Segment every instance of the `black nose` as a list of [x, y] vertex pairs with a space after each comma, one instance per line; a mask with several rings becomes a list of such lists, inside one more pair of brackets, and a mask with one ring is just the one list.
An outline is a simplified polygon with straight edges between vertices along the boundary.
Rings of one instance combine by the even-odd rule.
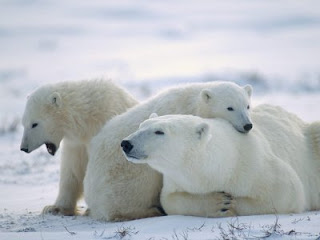
[[247, 125], [243, 125], [245, 126], [243, 127], [246, 131], [250, 131], [252, 129], [253, 125], [251, 124], [245, 124]]
[[131, 141], [125, 140], [124, 139], [121, 143], [121, 146], [124, 152], [128, 154], [132, 150], [133, 146], [130, 142]]
[[28, 148], [21, 148], [20, 150], [25, 152], [28, 153]]

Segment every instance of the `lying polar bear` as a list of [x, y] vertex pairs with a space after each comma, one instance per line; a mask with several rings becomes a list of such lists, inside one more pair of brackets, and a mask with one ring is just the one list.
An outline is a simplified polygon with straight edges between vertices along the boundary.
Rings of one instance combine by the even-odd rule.
[[203, 204], [208, 193], [223, 191], [230, 193], [235, 199], [235, 203], [234, 214], [243, 215], [278, 213], [297, 213], [308, 210], [320, 209], [320, 157], [319, 153], [320, 133], [320, 123], [307, 124], [294, 115], [280, 108], [267, 105], [261, 105], [253, 110], [251, 116], [255, 127], [248, 135], [240, 134], [227, 121], [220, 119], [203, 119], [199, 117], [188, 115], [170, 115], [148, 119], [142, 123], [139, 130], [129, 136], [122, 142], [123, 150], [128, 161], [135, 163], [146, 163], [156, 170], [162, 173], [164, 177], [161, 195], [161, 204], [167, 214], [177, 214], [201, 216], [216, 216], [216, 210], [207, 203]]
[[[136, 131], [141, 123], [149, 117], [151, 113], [157, 112], [161, 115], [172, 114], [191, 114], [209, 118], [219, 117], [228, 120], [238, 132], [247, 133], [251, 130], [253, 126], [250, 119], [250, 100], [253, 88], [249, 85], [241, 87], [234, 83], [228, 82], [209, 82], [207, 83], [195, 83], [167, 89], [124, 113], [111, 119], [92, 140], [89, 149], [89, 159], [84, 180], [84, 196], [89, 209], [88, 213], [92, 218], [109, 221], [121, 221], [163, 215], [157, 207], [160, 203], [159, 195], [162, 187], [162, 176], [147, 165], [136, 165], [129, 163], [123, 155], [120, 145], [123, 138]], [[224, 193], [210, 194], [211, 199], [220, 202], [231, 202]], [[227, 208], [222, 206], [223, 211]]]

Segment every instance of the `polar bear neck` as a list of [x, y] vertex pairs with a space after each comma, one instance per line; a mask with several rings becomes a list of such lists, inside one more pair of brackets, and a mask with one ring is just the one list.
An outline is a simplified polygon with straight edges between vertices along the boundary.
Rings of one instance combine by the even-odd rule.
[[185, 162], [184, 167], [175, 172], [175, 176], [172, 174], [171, 178], [179, 185], [184, 187], [186, 191], [194, 193], [206, 193], [216, 191], [226, 191], [236, 186], [237, 180], [247, 176], [242, 169], [246, 167], [240, 160], [239, 162], [240, 156], [241, 142], [248, 137], [237, 132], [227, 121], [220, 119], [208, 119], [207, 122], [210, 126], [210, 133], [212, 137], [203, 148], [195, 149], [191, 154], [185, 155]]
[[65, 139], [72, 139], [72, 141], [76, 141], [86, 143], [95, 135], [105, 122], [105, 121], [122, 112], [136, 103], [136, 101], [129, 94], [119, 87], [118, 87], [110, 81], [100, 80], [87, 80], [89, 81], [71, 82], [67, 82], [58, 84], [55, 89], [60, 95], [62, 104], [59, 113], [59, 117], [62, 122], [62, 126], [64, 130]]
[[204, 82], [199, 84], [194, 84], [186, 85], [168, 90], [161, 92], [148, 101], [147, 99], [148, 105], [147, 109], [151, 109], [159, 115], [174, 114], [188, 114], [197, 115], [199, 112], [199, 106], [200, 92], [207, 86], [209, 87], [213, 85], [212, 83], [205, 84]]
[[[248, 134], [242, 134], [237, 131], [225, 120], [220, 119], [207, 120], [212, 123], [211, 125], [211, 134], [213, 136], [207, 145], [207, 151], [205, 151], [204, 160], [201, 171], [203, 172], [202, 176], [205, 177], [201, 180], [206, 184], [209, 190], [211, 186], [212, 191], [224, 191], [231, 192], [240, 197], [252, 188], [253, 179], [257, 179], [258, 169], [263, 169], [264, 162], [257, 157], [259, 139], [256, 137], [257, 135], [256, 129]], [[242, 184], [246, 182], [246, 186]]]

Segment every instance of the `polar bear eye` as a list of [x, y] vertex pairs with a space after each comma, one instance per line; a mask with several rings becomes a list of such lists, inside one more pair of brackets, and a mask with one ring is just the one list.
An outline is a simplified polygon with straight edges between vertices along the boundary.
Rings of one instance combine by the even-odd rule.
[[228, 107], [227, 110], [230, 111], [234, 111], [234, 110], [232, 107]]
[[248, 104], [247, 109], [250, 109], [250, 106]]
[[154, 132], [156, 135], [164, 135], [164, 132], [159, 130]]
[[34, 128], [38, 126], [38, 123], [33, 123], [31, 127]]

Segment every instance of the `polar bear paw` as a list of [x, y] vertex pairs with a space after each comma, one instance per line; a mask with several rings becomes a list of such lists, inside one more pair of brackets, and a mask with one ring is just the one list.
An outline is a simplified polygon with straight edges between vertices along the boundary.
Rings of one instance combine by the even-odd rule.
[[213, 201], [211, 202], [216, 203], [216, 206], [213, 206], [215, 210], [214, 212], [210, 214], [210, 217], [228, 217], [235, 216], [237, 215], [235, 209], [235, 201], [231, 195], [227, 193], [223, 192], [214, 192], [216, 193], [211, 193], [210, 196], [211, 197]]
[[83, 216], [90, 216], [90, 209], [88, 207], [83, 214]]
[[55, 205], [50, 205], [43, 208], [42, 214], [60, 215], [67, 216], [71, 216], [75, 215], [75, 210], [73, 209], [60, 207]]

